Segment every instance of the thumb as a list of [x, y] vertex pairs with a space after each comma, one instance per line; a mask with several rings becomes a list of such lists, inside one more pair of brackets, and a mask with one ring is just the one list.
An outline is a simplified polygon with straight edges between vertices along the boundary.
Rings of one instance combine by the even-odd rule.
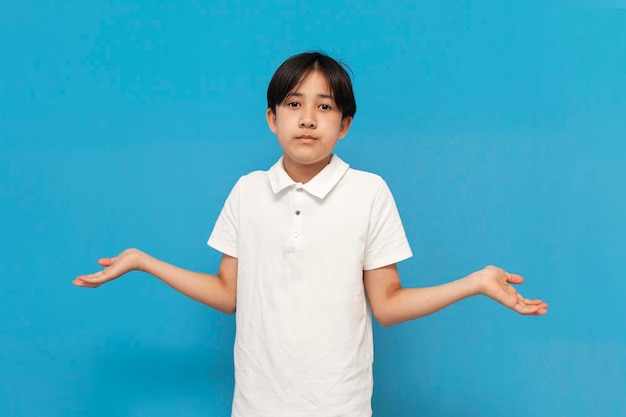
[[116, 258], [101, 258], [98, 260], [98, 264], [101, 266], [103, 266], [107, 267], [113, 264], [114, 263]]
[[509, 273], [507, 273], [507, 282], [511, 283], [512, 284], [521, 284], [524, 282], [524, 278], [520, 275]]

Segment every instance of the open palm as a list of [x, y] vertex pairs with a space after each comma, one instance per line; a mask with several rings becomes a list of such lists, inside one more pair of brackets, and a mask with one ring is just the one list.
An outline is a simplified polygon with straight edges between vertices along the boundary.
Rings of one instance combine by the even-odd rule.
[[141, 251], [134, 249], [126, 249], [116, 257], [110, 258], [102, 258], [98, 260], [98, 264], [105, 267], [104, 269], [95, 273], [79, 276], [74, 279], [73, 284], [81, 287], [96, 288], [103, 284], [113, 280], [131, 271], [140, 269], [140, 260]]
[[524, 297], [518, 292], [513, 285], [523, 284], [524, 280], [522, 276], [510, 273], [502, 269], [493, 266], [489, 266], [475, 273], [479, 283], [480, 292], [485, 295], [521, 314], [526, 315], [542, 315], [547, 313], [548, 304], [539, 299], [531, 300]]

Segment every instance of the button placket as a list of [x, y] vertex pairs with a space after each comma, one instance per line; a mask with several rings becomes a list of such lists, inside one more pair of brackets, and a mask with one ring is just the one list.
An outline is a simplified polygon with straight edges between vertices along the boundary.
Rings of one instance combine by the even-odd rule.
[[302, 206], [304, 198], [306, 197], [301, 184], [297, 184], [295, 188], [294, 195], [294, 206], [292, 220], [292, 225], [290, 238], [294, 246], [299, 246], [302, 236]]

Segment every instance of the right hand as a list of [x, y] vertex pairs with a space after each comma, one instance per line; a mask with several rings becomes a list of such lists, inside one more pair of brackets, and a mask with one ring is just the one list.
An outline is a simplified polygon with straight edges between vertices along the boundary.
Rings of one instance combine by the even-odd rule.
[[145, 254], [139, 250], [135, 249], [126, 249], [116, 257], [110, 258], [102, 258], [98, 260], [98, 264], [105, 267], [103, 270], [92, 274], [79, 276], [73, 280], [73, 284], [81, 287], [94, 288], [113, 280], [129, 272], [136, 270], [141, 270], [141, 259]]

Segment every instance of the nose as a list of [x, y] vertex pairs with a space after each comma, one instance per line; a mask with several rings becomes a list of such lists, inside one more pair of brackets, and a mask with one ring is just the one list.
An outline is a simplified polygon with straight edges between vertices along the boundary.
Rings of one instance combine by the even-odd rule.
[[300, 127], [305, 128], [307, 128], [311, 129], [316, 127], [315, 123], [313, 120], [309, 119], [304, 119], [300, 121]]
[[301, 128], [305, 128], [312, 129], [316, 127], [316, 122], [312, 111], [310, 110], [304, 110], [301, 115], [300, 122], [299, 120], [299, 125]]

